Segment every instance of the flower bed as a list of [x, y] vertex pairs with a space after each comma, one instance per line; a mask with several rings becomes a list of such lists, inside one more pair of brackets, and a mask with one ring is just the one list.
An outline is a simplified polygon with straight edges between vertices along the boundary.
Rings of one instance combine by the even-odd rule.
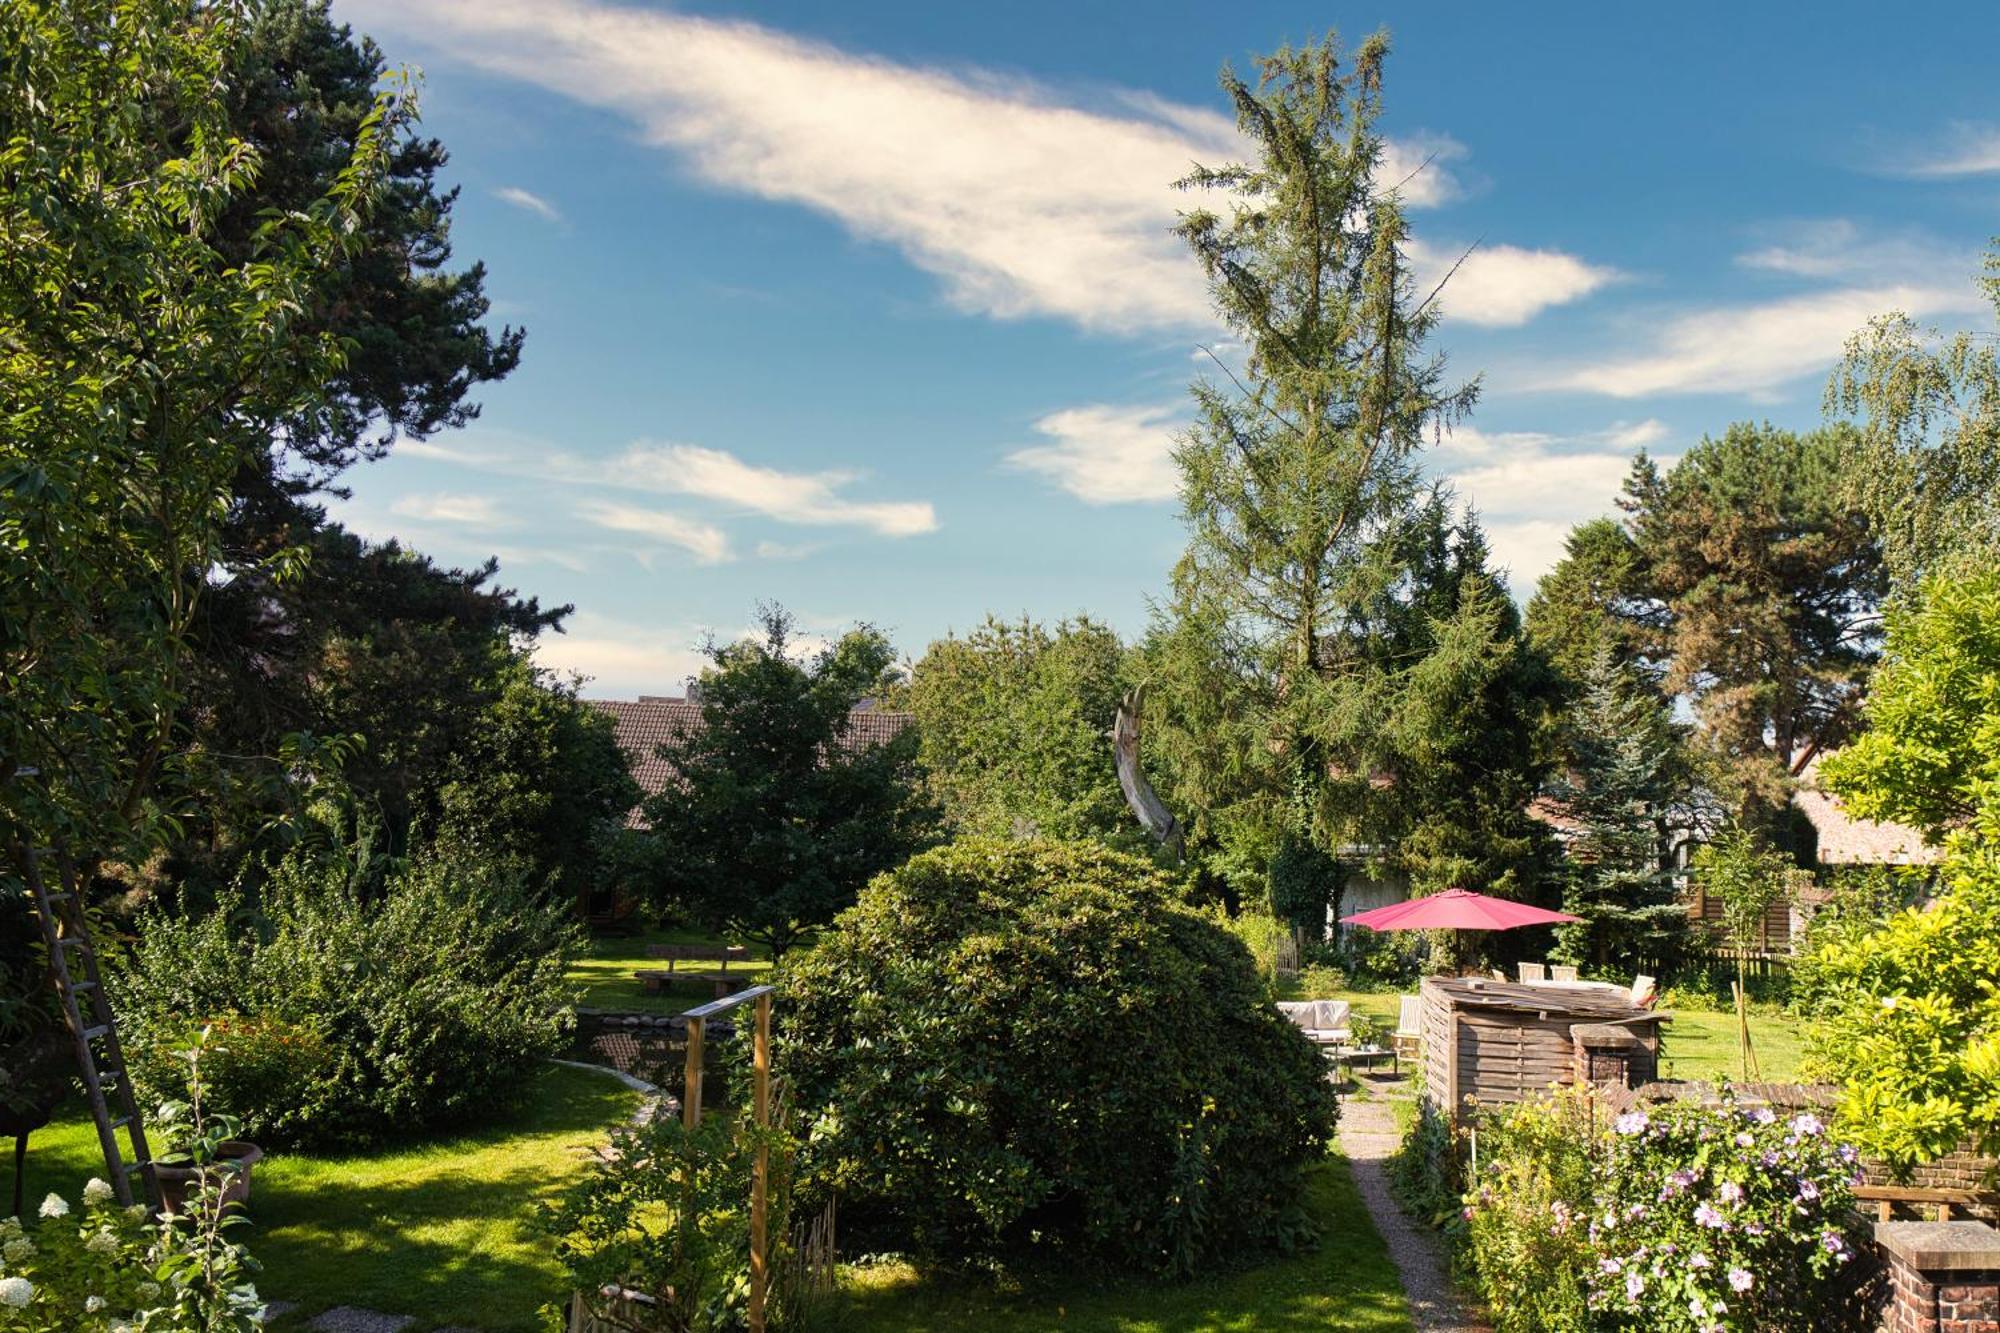
[[1854, 1185], [1860, 1180], [1859, 1157], [1851, 1147], [1834, 1142], [1818, 1115], [1736, 1104], [1725, 1088], [1719, 1106], [1676, 1104], [1624, 1113], [1606, 1127], [1588, 1095], [1572, 1092], [1513, 1110], [1482, 1135], [1485, 1158], [1464, 1209], [1468, 1259], [1500, 1329], [1646, 1329], [1717, 1331], [1786, 1327], [1843, 1328], [1856, 1321]]

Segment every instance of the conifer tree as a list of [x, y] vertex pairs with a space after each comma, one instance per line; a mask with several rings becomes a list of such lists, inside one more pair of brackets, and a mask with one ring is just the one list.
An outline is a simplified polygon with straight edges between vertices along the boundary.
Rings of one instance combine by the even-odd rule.
[[1175, 570], [1171, 613], [1150, 640], [1148, 674], [1163, 705], [1161, 747], [1197, 842], [1218, 838], [1238, 861], [1265, 861], [1286, 836], [1336, 848], [1397, 800], [1379, 776], [1412, 686], [1429, 643], [1453, 638], [1428, 617], [1485, 616], [1489, 608], [1451, 592], [1440, 608], [1425, 604], [1418, 572], [1446, 497], [1426, 487], [1415, 460], [1427, 436], [1470, 410], [1478, 384], [1449, 384], [1442, 358], [1425, 348], [1440, 314], [1436, 291], [1417, 287], [1404, 254], [1409, 237], [1396, 184], [1381, 180], [1380, 96], [1388, 39], [1377, 33], [1344, 58], [1335, 37], [1264, 58], [1254, 87], [1226, 68], [1222, 80], [1256, 160], [1192, 172], [1184, 188], [1225, 194], [1227, 203], [1186, 213], [1179, 229], [1205, 271], [1219, 316], [1246, 354], [1242, 370], [1193, 387], [1198, 417], [1176, 451], [1189, 547]]
[[1655, 971], [1671, 963], [1684, 949], [1689, 919], [1664, 858], [1665, 822], [1682, 786], [1677, 729], [1658, 696], [1620, 664], [1610, 643], [1601, 645], [1585, 672], [1581, 695], [1567, 719], [1565, 745], [1572, 766], [1552, 784], [1552, 794], [1575, 827], [1570, 846], [1563, 909], [1585, 920], [1558, 930], [1558, 955], [1603, 970]]

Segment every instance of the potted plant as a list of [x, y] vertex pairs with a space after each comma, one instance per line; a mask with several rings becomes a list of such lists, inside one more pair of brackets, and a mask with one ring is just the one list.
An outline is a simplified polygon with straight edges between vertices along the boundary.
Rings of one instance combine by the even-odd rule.
[[252, 1169], [265, 1155], [258, 1145], [239, 1138], [242, 1123], [234, 1116], [203, 1112], [200, 1062], [211, 1033], [205, 1027], [192, 1049], [179, 1054], [189, 1065], [189, 1102], [171, 1101], [162, 1105], [154, 1123], [171, 1150], [157, 1157], [154, 1174], [162, 1210], [184, 1213], [190, 1201], [225, 1212], [248, 1208]]

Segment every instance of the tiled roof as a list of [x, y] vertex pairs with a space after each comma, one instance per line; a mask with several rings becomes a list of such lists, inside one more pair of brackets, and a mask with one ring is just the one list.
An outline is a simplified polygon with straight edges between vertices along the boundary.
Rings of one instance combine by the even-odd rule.
[[[634, 777], [647, 798], [662, 790], [676, 773], [673, 760], [660, 754], [661, 748], [675, 749], [704, 724], [701, 705], [683, 698], [643, 695], [637, 700], [590, 700], [591, 704], [614, 717], [616, 739], [631, 759]], [[865, 704], [852, 712], [842, 741], [854, 749], [872, 748], [895, 738], [913, 722], [912, 714], [882, 710]]]
[[1904, 865], [1929, 865], [1939, 860], [1939, 849], [1926, 845], [1920, 832], [1906, 825], [1859, 819], [1848, 814], [1839, 798], [1819, 785], [1817, 757], [1802, 774], [1800, 787], [1792, 801], [1813, 825], [1817, 835], [1819, 861], [1823, 864]]

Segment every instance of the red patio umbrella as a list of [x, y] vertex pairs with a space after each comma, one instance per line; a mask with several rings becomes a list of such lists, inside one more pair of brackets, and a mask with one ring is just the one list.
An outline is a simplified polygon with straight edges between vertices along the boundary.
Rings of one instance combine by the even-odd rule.
[[1455, 888], [1434, 894], [1343, 917], [1341, 921], [1378, 931], [1432, 929], [1504, 930], [1520, 927], [1581, 921], [1580, 917]]

